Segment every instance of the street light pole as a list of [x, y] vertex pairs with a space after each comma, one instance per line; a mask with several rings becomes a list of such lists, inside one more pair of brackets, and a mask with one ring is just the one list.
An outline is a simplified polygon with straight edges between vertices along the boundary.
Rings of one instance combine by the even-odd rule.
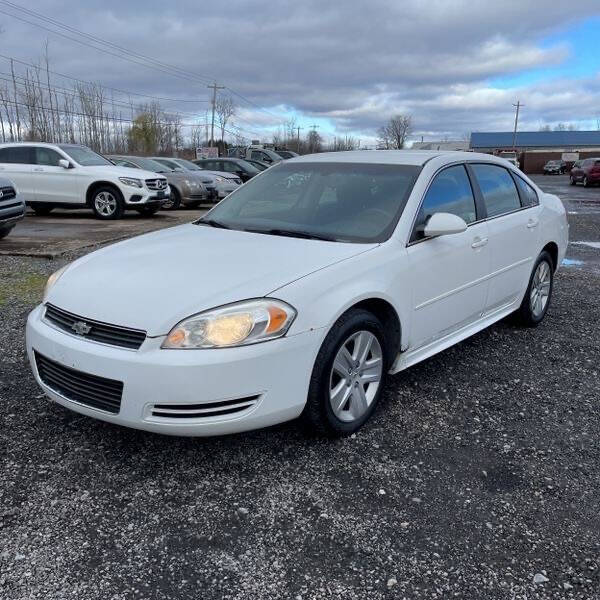
[[210, 147], [213, 147], [214, 141], [214, 126], [215, 116], [216, 98], [217, 90], [225, 89], [225, 86], [218, 86], [215, 81], [212, 85], [207, 85], [207, 89], [208, 88], [213, 90], [212, 103], [212, 111], [211, 130], [211, 134]]

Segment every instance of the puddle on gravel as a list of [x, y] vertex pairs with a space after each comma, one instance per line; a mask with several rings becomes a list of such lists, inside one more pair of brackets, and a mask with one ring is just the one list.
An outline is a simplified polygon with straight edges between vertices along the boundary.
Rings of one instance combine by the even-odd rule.
[[600, 249], [600, 242], [592, 241], [574, 241], [576, 242], [571, 242], [571, 244], [578, 245], [586, 246], [597, 249]]
[[584, 264], [584, 261], [575, 259], [569, 259], [565, 258], [564, 260], [563, 258], [562, 265], [565, 266], [580, 266]]

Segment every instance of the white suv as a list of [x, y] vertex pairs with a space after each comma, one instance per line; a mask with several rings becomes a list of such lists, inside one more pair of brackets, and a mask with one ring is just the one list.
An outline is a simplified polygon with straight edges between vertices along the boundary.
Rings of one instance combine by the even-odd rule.
[[91, 208], [99, 219], [117, 219], [123, 215], [124, 210], [133, 209], [148, 217], [157, 212], [163, 203], [169, 200], [170, 190], [165, 177], [152, 172], [117, 166], [84, 145], [33, 143], [0, 144], [0, 176], [5, 176], [13, 181], [22, 199], [39, 215], [46, 215], [54, 208]]

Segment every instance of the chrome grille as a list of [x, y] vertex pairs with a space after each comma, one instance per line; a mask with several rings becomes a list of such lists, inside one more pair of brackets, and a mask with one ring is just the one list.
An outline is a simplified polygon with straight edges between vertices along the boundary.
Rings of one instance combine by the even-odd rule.
[[158, 178], [156, 179], [149, 179], [145, 180], [146, 187], [150, 190], [160, 191], [161, 190], [165, 190], [167, 186], [167, 180], [163, 178]]
[[0, 198], [0, 202], [4, 201], [5, 200], [9, 200], [15, 198], [16, 194], [15, 189], [9, 186], [5, 186], [7, 187], [0, 187], [0, 191], [1, 193]]
[[228, 400], [211, 402], [196, 404], [157, 404], [152, 407], [151, 415], [155, 417], [185, 419], [191, 419], [206, 418], [231, 415], [249, 410], [256, 405], [260, 397], [256, 395], [247, 397]]
[[79, 336], [84, 339], [114, 346], [137, 350], [142, 344], [146, 337], [147, 332], [104, 323], [75, 315], [50, 304], [46, 304], [45, 319], [57, 327], [73, 335]]
[[35, 363], [41, 381], [48, 387], [68, 400], [100, 410], [114, 414], [119, 414], [123, 388], [122, 382], [93, 375], [70, 368], [45, 357], [34, 350]]

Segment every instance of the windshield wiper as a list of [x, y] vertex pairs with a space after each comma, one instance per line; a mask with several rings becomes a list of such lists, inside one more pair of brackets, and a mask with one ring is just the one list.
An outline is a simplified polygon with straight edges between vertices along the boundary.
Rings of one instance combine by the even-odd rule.
[[271, 229], [244, 229], [244, 231], [248, 232], [265, 234], [300, 238], [305, 239], [312, 239], [326, 241], [338, 241], [337, 239], [331, 236], [324, 235], [303, 231], [281, 229], [277, 228]]
[[201, 224], [210, 226], [215, 228], [230, 229], [231, 229], [229, 226], [221, 222], [214, 219], [202, 219], [202, 218], [195, 221], [195, 224]]

